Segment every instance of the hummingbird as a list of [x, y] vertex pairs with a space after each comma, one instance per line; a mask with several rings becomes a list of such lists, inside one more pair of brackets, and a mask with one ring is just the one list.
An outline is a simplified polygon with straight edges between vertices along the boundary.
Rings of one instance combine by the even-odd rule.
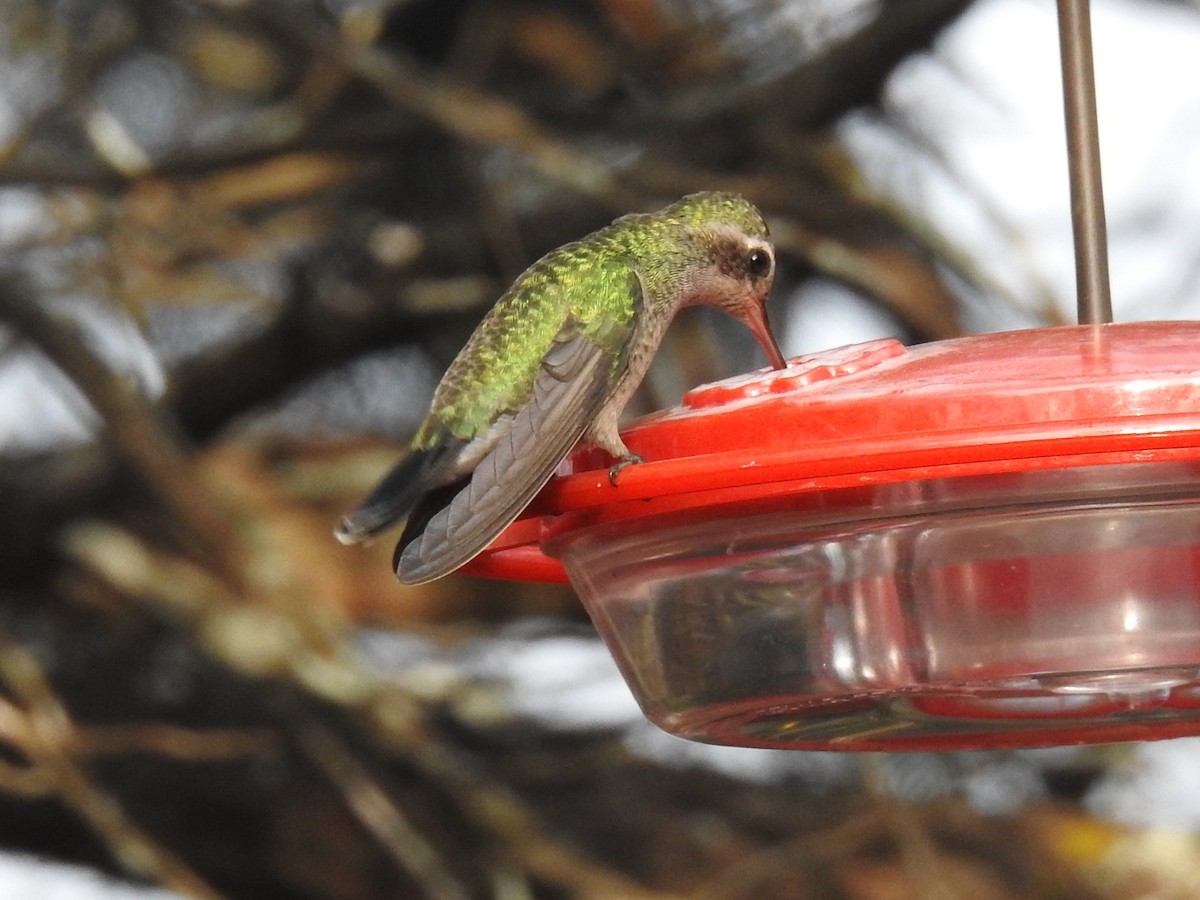
[[624, 467], [644, 461], [627, 448], [618, 430], [621, 413], [642, 380], [674, 316], [681, 308], [704, 304], [724, 310], [748, 326], [776, 370], [787, 365], [768, 324], [764, 305], [776, 270], [773, 247], [762, 213], [742, 197], [722, 191], [691, 194], [656, 212], [627, 215], [581, 239], [549, 252], [524, 271], [489, 311], [442, 378], [408, 452], [358, 507], [344, 517], [334, 534], [346, 545], [366, 540], [400, 521], [406, 522], [393, 559], [399, 581], [418, 585], [448, 574], [474, 558], [523, 511], [582, 437], [617, 460], [608, 473], [613, 486]]

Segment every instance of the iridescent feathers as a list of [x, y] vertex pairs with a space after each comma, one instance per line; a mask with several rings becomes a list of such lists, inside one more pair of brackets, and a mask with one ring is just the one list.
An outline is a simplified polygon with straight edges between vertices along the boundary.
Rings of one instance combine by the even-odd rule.
[[407, 521], [395, 558], [399, 580], [413, 585], [445, 575], [472, 559], [517, 517], [583, 435], [625, 463], [633, 459], [617, 432], [618, 416], [645, 373], [670, 321], [681, 307], [702, 303], [720, 307], [740, 319], [752, 330], [775, 367], [785, 364], [767, 325], [763, 307], [774, 273], [774, 257], [764, 220], [752, 205], [732, 193], [692, 194], [656, 213], [628, 215], [587, 237], [552, 251], [525, 271], [486, 316], [439, 383], [426, 418], [412, 442], [412, 450], [336, 531], [346, 544], [367, 539], [395, 522]]

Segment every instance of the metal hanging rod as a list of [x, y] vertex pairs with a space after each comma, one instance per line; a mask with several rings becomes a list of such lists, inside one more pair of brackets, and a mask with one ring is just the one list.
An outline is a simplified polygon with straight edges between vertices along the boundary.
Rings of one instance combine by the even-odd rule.
[[1057, 0], [1072, 217], [1075, 253], [1078, 319], [1081, 324], [1099, 324], [1113, 321], [1108, 266], [1106, 224], [1103, 198], [1089, 0]]

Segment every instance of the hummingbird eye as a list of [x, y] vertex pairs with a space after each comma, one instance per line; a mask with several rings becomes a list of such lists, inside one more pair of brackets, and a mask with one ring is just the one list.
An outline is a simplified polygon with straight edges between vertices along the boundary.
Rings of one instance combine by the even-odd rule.
[[756, 248], [750, 252], [746, 259], [746, 272], [752, 279], [763, 279], [771, 273], [773, 265], [771, 254], [764, 249]]

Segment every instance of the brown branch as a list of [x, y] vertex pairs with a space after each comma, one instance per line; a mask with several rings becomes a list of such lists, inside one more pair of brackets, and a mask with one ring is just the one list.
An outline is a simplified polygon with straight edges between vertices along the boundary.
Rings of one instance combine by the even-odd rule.
[[67, 162], [33, 157], [0, 160], [0, 186], [19, 185], [77, 187], [115, 194], [148, 177], [172, 179], [203, 175], [271, 159], [292, 153], [387, 150], [399, 141], [419, 133], [418, 124], [398, 117], [390, 110], [353, 115], [316, 129], [312, 123], [291, 133], [278, 134], [250, 132], [248, 137], [211, 146], [194, 147], [155, 160], [149, 171], [135, 176], [112, 169], [90, 155]]
[[677, 895], [644, 887], [625, 875], [588, 857], [550, 834], [546, 823], [506, 785], [475, 770], [457, 749], [427, 734], [424, 739], [407, 747], [409, 758], [426, 776], [451, 791], [460, 805], [497, 840], [498, 844], [534, 877], [563, 889], [569, 896], [589, 900], [619, 897], [625, 900], [668, 900]]
[[174, 373], [169, 401], [189, 439], [203, 444], [234, 417], [276, 397], [310, 377], [376, 349], [395, 345], [409, 321], [396, 304], [386, 302], [385, 297], [359, 296], [354, 303], [319, 303], [308, 273], [297, 267], [292, 272], [291, 284], [283, 311], [268, 328], [242, 341], [188, 360]]
[[[95, 784], [71, 753], [74, 727], [68, 713], [47, 679], [36, 659], [21, 646], [5, 640], [0, 645], [0, 675], [20, 705], [10, 704], [7, 710], [10, 739], [15, 738], [19, 750], [29, 761], [28, 775], [19, 781], [7, 773], [0, 780], [0, 786], [23, 787], [37, 786], [61, 799], [100, 836], [113, 854], [131, 873], [147, 878], [197, 900], [220, 900], [221, 895], [196, 874], [182, 861], [143, 832], [129, 820], [118, 801]], [[25, 721], [18, 723], [13, 717], [21, 712]], [[33, 772], [41, 774], [36, 783]]]
[[448, 900], [466, 900], [471, 894], [453, 874], [438, 852], [413, 825], [361, 762], [332, 731], [310, 718], [300, 728], [299, 739], [302, 749], [340, 791], [352, 812], [375, 837], [400, 868], [414, 878], [428, 896]]
[[[504, 148], [525, 157], [543, 177], [619, 208], [636, 206], [640, 199], [622, 187], [609, 168], [533, 120], [520, 107], [467, 85], [442, 82], [424, 76], [381, 48], [351, 43], [329, 24], [291, 4], [266, 0], [243, 10], [289, 40], [330, 61], [375, 88], [386, 100], [447, 132], [471, 147]], [[224, 13], [220, 0], [205, 0], [216, 16]]]
[[[261, 595], [235, 596], [187, 561], [164, 558], [134, 538], [100, 525], [90, 531], [76, 530], [69, 546], [75, 557], [133, 600], [170, 610], [204, 648], [229, 666], [250, 675], [283, 677], [311, 696], [323, 697], [355, 713], [391, 750], [453, 796], [459, 807], [492, 836], [497, 846], [537, 878], [562, 887], [581, 898], [623, 897], [639, 900], [662, 897], [571, 848], [557, 837], [518, 796], [473, 765], [470, 757], [440, 735], [428, 719], [425, 702], [399, 684], [384, 684], [362, 669], [342, 644], [332, 648], [305, 639], [310, 632], [299, 618], [306, 610], [297, 604], [296, 586], [278, 587], [293, 603]], [[330, 736], [304, 701], [275, 699], [308, 755], [340, 789], [354, 813], [406, 871], [426, 885], [441, 884], [442, 866], [429, 846], [354, 756]], [[249, 655], [244, 653], [251, 627], [293, 634], [286, 648], [271, 657]], [[312, 673], [323, 672], [341, 691], [321, 690]], [[257, 622], [248, 621], [239, 611], [257, 609]], [[237, 633], [231, 645], [221, 641], [234, 628]]]
[[874, 20], [821, 52], [778, 79], [747, 91], [743, 86], [723, 93], [709, 90], [686, 99], [666, 114], [673, 119], [695, 123], [711, 121], [732, 112], [753, 116], [766, 115], [773, 110], [781, 111], [792, 125], [810, 130], [826, 127], [853, 108], [877, 101], [888, 79], [899, 64], [926, 47], [973, 4], [973, 0], [921, 0], [917, 2], [882, 3]]
[[6, 321], [31, 342], [73, 382], [97, 412], [104, 424], [103, 434], [112, 451], [153, 488], [185, 532], [196, 539], [200, 551], [215, 561], [227, 578], [236, 576], [235, 551], [228, 519], [204, 486], [192, 476], [187, 454], [159, 412], [132, 385], [112, 372], [86, 341], [75, 324], [46, 310], [29, 282], [14, 271], [0, 271], [0, 320]]
[[75, 731], [73, 752], [91, 756], [133, 753], [146, 753], [186, 762], [211, 762], [269, 756], [278, 752], [280, 745], [277, 735], [265, 729], [197, 729], [150, 722], [109, 726], [78, 726]]

